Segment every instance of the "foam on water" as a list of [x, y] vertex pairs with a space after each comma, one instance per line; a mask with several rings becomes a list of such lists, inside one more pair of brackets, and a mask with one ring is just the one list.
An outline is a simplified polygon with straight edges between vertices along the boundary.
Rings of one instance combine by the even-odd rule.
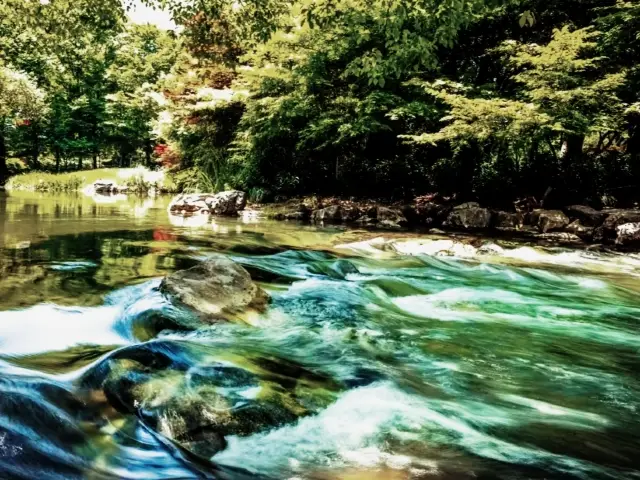
[[[109, 345], [124, 344], [125, 340], [113, 330], [114, 324], [120, 310], [118, 307], [76, 308], [59, 307], [54, 305], [39, 305], [25, 310], [4, 312], [0, 313], [0, 354], [9, 355], [24, 355], [50, 351], [61, 351], [80, 344]], [[27, 340], [25, 332], [31, 332]]]
[[[380, 447], [390, 441], [422, 441], [433, 447], [431, 466], [437, 470], [438, 449], [444, 447], [462, 448], [484, 458], [510, 463], [551, 466], [553, 470], [583, 475], [597, 467], [572, 458], [514, 444], [494, 438], [471, 425], [476, 424], [494, 425], [514, 422], [501, 411], [492, 412], [490, 407], [475, 414], [462, 405], [430, 400], [404, 392], [389, 383], [384, 382], [346, 392], [332, 405], [318, 415], [300, 420], [297, 424], [250, 437], [230, 437], [228, 448], [214, 457], [214, 461], [228, 465], [241, 465], [251, 471], [275, 474], [294, 474], [296, 470], [306, 470], [323, 467], [338, 469], [349, 467], [371, 467], [382, 466], [404, 469], [419, 461], [406, 455], [393, 453]], [[556, 415], [566, 414], [564, 410], [557, 410]], [[420, 462], [429, 461], [423, 457]]]

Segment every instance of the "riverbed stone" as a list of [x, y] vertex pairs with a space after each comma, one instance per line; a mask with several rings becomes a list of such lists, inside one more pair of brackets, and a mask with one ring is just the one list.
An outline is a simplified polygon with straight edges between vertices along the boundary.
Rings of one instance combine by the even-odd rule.
[[267, 356], [243, 352], [241, 357], [235, 357], [230, 350], [220, 351], [187, 342], [168, 340], [158, 340], [117, 350], [87, 371], [78, 381], [84, 390], [101, 390], [109, 404], [120, 412], [138, 417], [145, 425], [177, 443], [194, 454], [207, 459], [226, 447], [227, 436], [245, 436], [265, 431], [295, 422], [302, 416], [319, 411], [327, 406], [341, 386], [324, 375], [311, 371], [298, 364], [271, 355]]
[[531, 214], [532, 223], [537, 226], [541, 233], [545, 233], [555, 231], [559, 231], [565, 228], [570, 222], [569, 218], [560, 210], [545, 210], [542, 209], [536, 210]]
[[415, 206], [415, 213], [417, 221], [414, 223], [423, 224], [432, 227], [440, 226], [447, 217], [451, 210], [451, 206], [441, 204], [433, 202], [421, 202]]
[[382, 207], [381, 206], [377, 208], [377, 219], [379, 227], [384, 228], [397, 229], [407, 225], [408, 221], [401, 209], [396, 208]]
[[593, 227], [589, 227], [582, 224], [580, 220], [575, 220], [568, 225], [565, 229], [566, 232], [576, 235], [585, 240], [593, 238], [594, 229]]
[[492, 212], [488, 209], [476, 206], [476, 202], [470, 202], [454, 207], [444, 224], [446, 227], [462, 229], [485, 229], [490, 228], [492, 221]]
[[327, 207], [313, 211], [311, 218], [314, 223], [342, 223], [342, 210], [340, 205], [333, 205], [328, 207]]
[[565, 207], [564, 211], [569, 218], [579, 220], [582, 225], [588, 227], [597, 227], [602, 224], [604, 220], [607, 216], [606, 212], [596, 210], [588, 206], [582, 205], [573, 205]]
[[246, 207], [247, 197], [245, 193], [237, 190], [233, 190], [212, 194], [208, 193], [200, 194], [183, 194], [174, 198], [169, 206], [169, 212], [174, 215], [191, 215], [200, 213], [224, 216], [236, 216]]
[[640, 210], [622, 209], [611, 209], [603, 211], [606, 212], [607, 216], [602, 224], [594, 230], [593, 241], [597, 243], [614, 243], [617, 237], [617, 227], [629, 223], [640, 223]]
[[522, 228], [524, 223], [524, 216], [520, 213], [516, 213], [501, 211], [495, 211], [492, 218], [494, 227], [501, 229], [510, 230], [517, 230]]
[[356, 206], [352, 205], [342, 205], [341, 208], [341, 218], [343, 222], [350, 223], [357, 221], [362, 215], [361, 209]]
[[536, 235], [536, 238], [561, 243], [579, 243], [582, 241], [579, 236], [572, 233], [555, 231], [554, 232], [542, 233]]
[[100, 179], [95, 181], [92, 185], [93, 191], [98, 194], [105, 195], [109, 195], [119, 193], [120, 187], [115, 181], [111, 180], [104, 179]]
[[172, 299], [197, 311], [209, 320], [224, 319], [234, 319], [246, 311], [264, 311], [269, 301], [269, 295], [252, 281], [249, 273], [241, 265], [222, 255], [216, 255], [191, 268], [173, 273], [165, 278], [161, 283], [160, 290]]
[[617, 237], [615, 242], [617, 245], [624, 246], [640, 245], [640, 221], [635, 223], [628, 223], [620, 225], [616, 227]]

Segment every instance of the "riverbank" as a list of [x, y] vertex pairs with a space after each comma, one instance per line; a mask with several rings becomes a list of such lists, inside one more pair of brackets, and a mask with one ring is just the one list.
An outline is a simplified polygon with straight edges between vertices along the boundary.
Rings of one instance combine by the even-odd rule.
[[517, 203], [511, 211], [488, 208], [475, 202], [458, 203], [453, 200], [430, 197], [418, 197], [411, 203], [382, 204], [374, 201], [359, 202], [334, 198], [324, 199], [309, 197], [276, 204], [254, 206], [267, 217], [279, 220], [306, 222], [314, 224], [340, 224], [387, 230], [419, 230], [431, 233], [462, 232], [485, 235], [512, 237], [544, 243], [593, 247], [597, 245], [634, 250], [640, 249], [640, 209], [605, 208], [600, 210], [584, 205], [570, 205], [556, 209], [548, 209], [532, 201]]
[[136, 168], [109, 168], [60, 173], [32, 172], [20, 174], [10, 178], [4, 188], [9, 191], [32, 191], [56, 193], [82, 191], [90, 191], [103, 194], [126, 193], [142, 194], [159, 193], [177, 193], [177, 187], [169, 174], [163, 170], [154, 171], [141, 167]]

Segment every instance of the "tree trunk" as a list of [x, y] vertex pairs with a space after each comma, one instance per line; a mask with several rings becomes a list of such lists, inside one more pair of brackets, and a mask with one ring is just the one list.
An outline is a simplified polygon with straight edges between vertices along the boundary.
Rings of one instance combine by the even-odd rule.
[[39, 151], [40, 147], [39, 142], [39, 136], [38, 125], [34, 122], [32, 125], [32, 139], [33, 143], [32, 160], [33, 169], [39, 169], [40, 165], [39, 164]]
[[97, 160], [98, 154], [97, 156], [97, 151], [94, 150], [93, 153], [92, 159], [92, 163], [93, 169], [97, 169], [98, 167]]
[[82, 156], [79, 156], [78, 159], [77, 170], [82, 170], [83, 166], [83, 160]]

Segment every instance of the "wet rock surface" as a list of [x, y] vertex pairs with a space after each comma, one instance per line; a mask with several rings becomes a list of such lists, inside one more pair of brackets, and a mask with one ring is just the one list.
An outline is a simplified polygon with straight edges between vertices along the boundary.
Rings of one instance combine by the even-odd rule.
[[226, 447], [228, 435], [246, 436], [295, 422], [300, 417], [314, 412], [320, 406], [305, 393], [316, 388], [336, 389], [336, 385], [328, 379], [290, 362], [273, 357], [262, 357], [258, 355], [238, 357], [237, 364], [232, 351], [219, 352], [189, 342], [158, 340], [118, 350], [88, 371], [79, 382], [83, 388], [102, 391], [109, 404], [124, 414], [134, 415], [151, 428], [198, 456], [209, 458]]
[[[586, 205], [571, 205], [555, 210], [540, 208], [542, 204], [531, 197], [514, 203], [513, 210], [489, 208], [473, 201], [461, 203], [456, 203], [451, 199], [431, 195], [417, 198], [414, 203], [383, 205], [370, 201], [361, 202], [332, 199], [330, 206], [315, 197], [313, 202], [302, 202], [297, 206], [289, 206], [270, 217], [281, 220], [309, 221], [318, 225], [329, 225], [333, 224], [354, 225], [369, 229], [398, 230], [408, 228], [427, 229], [434, 234], [443, 230], [488, 233], [513, 234], [519, 237], [550, 242], [555, 238], [560, 243], [578, 243], [575, 237], [584, 242], [623, 246], [621, 242], [616, 242], [617, 234], [616, 228], [623, 224], [640, 222], [640, 209], [608, 209], [598, 210]], [[565, 233], [568, 235], [545, 235], [552, 233]]]
[[635, 246], [640, 245], [640, 223], [627, 223], [617, 226], [616, 229], [617, 234], [616, 241], [616, 245], [627, 246]]
[[245, 209], [247, 202], [247, 198], [246, 193], [236, 190], [232, 190], [213, 194], [183, 194], [174, 198], [169, 206], [169, 212], [173, 215], [183, 215], [206, 214], [222, 216], [236, 216]]
[[197, 311], [209, 320], [234, 319], [248, 310], [264, 311], [269, 301], [268, 294], [253, 282], [250, 275], [243, 267], [227, 257], [220, 255], [216, 255], [189, 269], [176, 272], [166, 277], [160, 285], [160, 291], [174, 300]]
[[481, 229], [487, 229], [491, 226], [492, 220], [492, 212], [488, 209], [480, 207], [474, 202], [470, 202], [454, 207], [444, 223], [444, 226], [452, 228], [476, 230]]

